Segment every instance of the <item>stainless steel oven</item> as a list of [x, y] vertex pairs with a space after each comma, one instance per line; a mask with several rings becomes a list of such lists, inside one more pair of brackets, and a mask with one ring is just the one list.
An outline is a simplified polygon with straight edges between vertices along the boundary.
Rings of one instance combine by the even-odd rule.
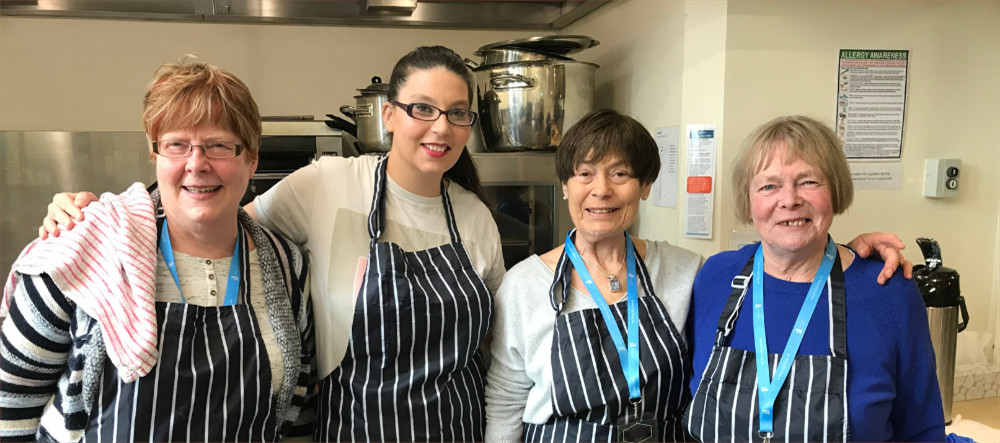
[[264, 193], [280, 180], [296, 170], [325, 155], [344, 156], [342, 137], [342, 131], [328, 127], [323, 121], [312, 120], [310, 116], [293, 118], [277, 117], [265, 117], [262, 126], [262, 143], [258, 155], [258, 166], [250, 185], [240, 204], [246, 204], [258, 195]]
[[566, 204], [561, 199], [561, 184], [555, 174], [555, 152], [511, 152], [507, 153], [473, 153], [472, 156], [476, 164], [501, 237], [505, 265], [507, 269], [529, 256], [546, 252], [562, 242], [562, 238], [572, 225]]

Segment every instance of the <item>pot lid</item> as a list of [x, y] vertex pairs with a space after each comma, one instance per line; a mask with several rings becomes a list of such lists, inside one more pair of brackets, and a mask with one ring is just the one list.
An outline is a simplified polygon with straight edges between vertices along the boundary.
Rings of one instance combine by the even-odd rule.
[[378, 76], [373, 76], [371, 79], [371, 83], [367, 88], [358, 89], [359, 92], [363, 94], [387, 94], [390, 85], [382, 83], [382, 79]]
[[553, 35], [549, 36], [542, 36], [504, 41], [493, 43], [480, 47], [478, 51], [486, 51], [494, 49], [514, 48], [563, 56], [579, 52], [586, 49], [596, 46], [600, 42], [590, 37], [581, 35]]
[[483, 64], [490, 64], [491, 58], [498, 57], [503, 60], [513, 62], [555, 60], [572, 61], [573, 59], [562, 55], [517, 47], [494, 47], [486, 50], [481, 49], [476, 51], [475, 55], [479, 56], [484, 58]]

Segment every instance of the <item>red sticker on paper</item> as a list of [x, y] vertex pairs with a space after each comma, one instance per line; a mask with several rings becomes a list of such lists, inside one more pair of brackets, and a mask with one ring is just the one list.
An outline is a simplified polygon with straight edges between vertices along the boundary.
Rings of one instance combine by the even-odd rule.
[[687, 193], [711, 193], [712, 189], [712, 177], [705, 176], [687, 177]]

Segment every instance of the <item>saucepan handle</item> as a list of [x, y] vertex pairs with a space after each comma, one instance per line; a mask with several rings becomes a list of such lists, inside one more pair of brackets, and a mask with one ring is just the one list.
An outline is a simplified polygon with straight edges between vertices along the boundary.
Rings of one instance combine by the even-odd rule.
[[351, 106], [347, 105], [342, 105], [339, 109], [341, 113], [355, 121], [357, 120], [357, 113], [355, 108]]
[[520, 74], [506, 73], [507, 72], [491, 76], [490, 82], [493, 89], [497, 90], [530, 89], [535, 87], [536, 81], [534, 78], [528, 77]]

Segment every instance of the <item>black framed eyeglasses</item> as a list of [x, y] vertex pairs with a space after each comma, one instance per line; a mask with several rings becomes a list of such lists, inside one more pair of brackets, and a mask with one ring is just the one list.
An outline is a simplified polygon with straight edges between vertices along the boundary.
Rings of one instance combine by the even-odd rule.
[[238, 156], [243, 150], [243, 146], [234, 142], [220, 141], [207, 141], [201, 144], [191, 144], [190, 142], [182, 140], [164, 140], [152, 143], [153, 152], [161, 156], [171, 158], [187, 158], [193, 151], [194, 147], [200, 147], [207, 158], [218, 159], [232, 158]]
[[393, 104], [405, 110], [410, 117], [423, 121], [436, 121], [443, 113], [446, 117], [447, 121], [454, 125], [466, 127], [473, 125], [476, 120], [477, 116], [476, 112], [464, 109], [459, 109], [443, 110], [432, 105], [424, 103], [416, 103], [406, 104], [392, 99]]

